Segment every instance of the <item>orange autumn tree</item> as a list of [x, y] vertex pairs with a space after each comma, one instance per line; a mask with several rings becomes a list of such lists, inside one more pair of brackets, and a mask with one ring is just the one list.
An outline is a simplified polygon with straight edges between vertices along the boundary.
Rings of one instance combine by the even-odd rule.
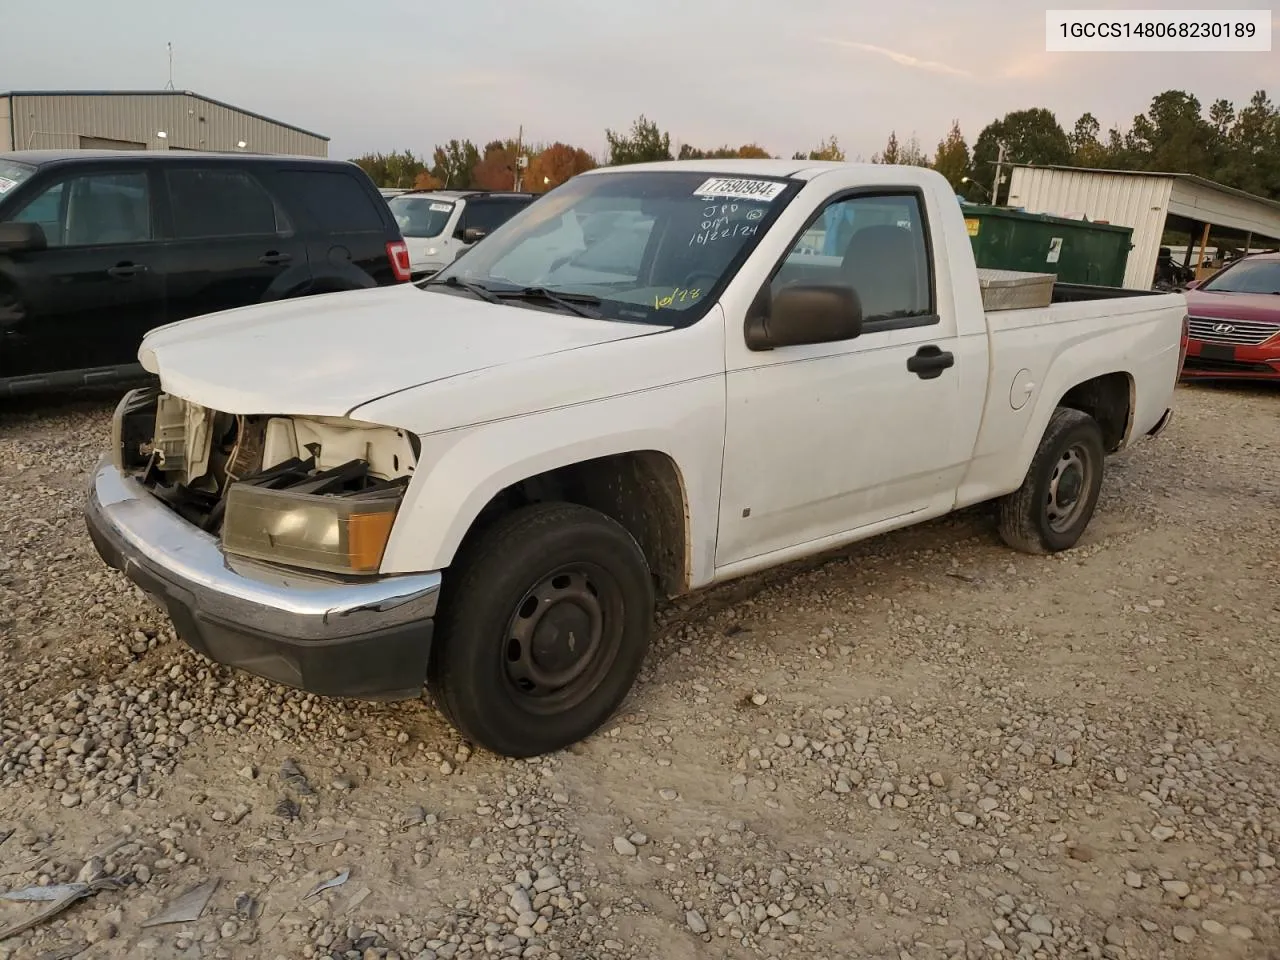
[[485, 190], [511, 190], [514, 185], [516, 156], [516, 141], [505, 141], [492, 141], [485, 146], [481, 159], [472, 170], [472, 179], [474, 187]]
[[560, 142], [556, 142], [546, 147], [531, 157], [524, 181], [525, 188], [533, 192], [544, 192], [557, 186], [574, 176], [597, 167], [597, 161], [585, 150]]
[[427, 190], [435, 190], [439, 189], [443, 186], [443, 182], [428, 171], [424, 170], [416, 175], [413, 185], [414, 189]]

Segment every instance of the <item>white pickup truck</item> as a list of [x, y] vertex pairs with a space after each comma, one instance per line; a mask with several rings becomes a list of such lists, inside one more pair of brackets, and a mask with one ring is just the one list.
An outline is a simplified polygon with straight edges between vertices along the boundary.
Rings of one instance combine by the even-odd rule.
[[632, 686], [650, 638], [656, 592], [673, 596], [987, 501], [998, 501], [998, 532], [1014, 548], [1036, 552], [1070, 549], [1086, 529], [1098, 499], [1106, 455], [1164, 428], [1186, 345], [1182, 295], [1058, 286], [1042, 307], [987, 310], [960, 207], [943, 177], [923, 168], [779, 160], [675, 162], [603, 169], [579, 176], [538, 200], [428, 282], [249, 307], [160, 327], [145, 338], [138, 357], [160, 384], [128, 393], [115, 412], [111, 452], [93, 473], [85, 516], [98, 551], [166, 608], [184, 642], [216, 661], [319, 694], [373, 699], [419, 697], [425, 685], [463, 735], [502, 755], [542, 754], [582, 739], [610, 717]]

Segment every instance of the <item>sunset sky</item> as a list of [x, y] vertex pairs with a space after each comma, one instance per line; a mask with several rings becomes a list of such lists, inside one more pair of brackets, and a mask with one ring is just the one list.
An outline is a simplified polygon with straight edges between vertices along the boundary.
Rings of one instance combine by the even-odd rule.
[[406, 148], [422, 153], [452, 136], [482, 142], [512, 136], [523, 123], [526, 141], [566, 140], [601, 154], [605, 128], [624, 129], [642, 111], [679, 141], [705, 147], [754, 141], [785, 156], [834, 133], [851, 156], [879, 151], [892, 128], [904, 139], [915, 133], [929, 153], [955, 117], [971, 144], [984, 124], [1014, 108], [1048, 106], [1067, 129], [1087, 109], [1107, 126], [1129, 123], [1157, 91], [1187, 89], [1206, 103], [1223, 96], [1241, 105], [1260, 87], [1280, 100], [1280, 52], [1237, 54], [1045, 54], [1044, 6], [979, 0], [968, 2], [795, 0], [790, 5], [758, 0], [545, 0], [443, 4], [429, 0], [387, 0], [377, 3], [222, 0], [215, 5], [155, 0], [7, 4], [0, 27], [0, 89], [160, 89], [168, 80], [166, 41], [175, 45], [175, 85], [331, 136], [331, 157]]

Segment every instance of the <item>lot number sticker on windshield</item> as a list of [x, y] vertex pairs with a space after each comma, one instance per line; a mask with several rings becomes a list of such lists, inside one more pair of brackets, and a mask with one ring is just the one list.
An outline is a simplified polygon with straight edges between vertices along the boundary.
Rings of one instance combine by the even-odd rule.
[[3, 194], [16, 185], [16, 181], [6, 178], [0, 177], [0, 194]]
[[439, 203], [434, 202], [430, 204], [429, 210], [436, 212], [449, 212], [452, 208], [451, 204]]
[[700, 197], [726, 198], [770, 202], [784, 190], [786, 185], [775, 181], [732, 178], [710, 178], [694, 191], [694, 195]]

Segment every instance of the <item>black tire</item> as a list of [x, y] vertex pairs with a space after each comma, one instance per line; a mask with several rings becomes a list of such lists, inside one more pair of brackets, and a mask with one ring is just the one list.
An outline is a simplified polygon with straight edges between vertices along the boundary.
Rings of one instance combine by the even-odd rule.
[[[654, 583], [645, 558], [634, 538], [618, 523], [596, 511], [569, 503], [544, 503], [524, 507], [496, 521], [463, 551], [447, 576], [428, 685], [443, 712], [466, 738], [498, 754], [522, 758], [555, 751], [587, 737], [610, 717], [630, 691], [641, 666], [654, 624]], [[586, 637], [586, 649], [577, 649], [579, 635]]]
[[1103, 479], [1105, 453], [1101, 428], [1092, 417], [1075, 409], [1057, 408], [1051, 418], [1021, 487], [998, 501], [998, 531], [1006, 545], [1023, 552], [1037, 554], [1067, 550], [1076, 544], [1091, 520], [1099, 498]]

